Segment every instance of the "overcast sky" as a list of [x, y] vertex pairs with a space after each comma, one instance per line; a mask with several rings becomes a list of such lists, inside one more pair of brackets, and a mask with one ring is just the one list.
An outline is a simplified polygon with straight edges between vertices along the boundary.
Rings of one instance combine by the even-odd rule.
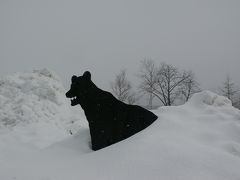
[[151, 58], [158, 62], [167, 62], [180, 68], [194, 71], [202, 87], [211, 89], [219, 86], [228, 73], [234, 81], [240, 85], [240, 0], [234, 0], [119, 0], [5, 0], [0, 0], [0, 75], [10, 74], [14, 72], [36, 69], [46, 67], [56, 72], [63, 80], [67, 89], [73, 74], [80, 75], [86, 70], [92, 71], [93, 79], [98, 86], [105, 89], [109, 89], [109, 83], [121, 69], [126, 68], [130, 79], [136, 81], [135, 75], [139, 69], [140, 61], [146, 58]]

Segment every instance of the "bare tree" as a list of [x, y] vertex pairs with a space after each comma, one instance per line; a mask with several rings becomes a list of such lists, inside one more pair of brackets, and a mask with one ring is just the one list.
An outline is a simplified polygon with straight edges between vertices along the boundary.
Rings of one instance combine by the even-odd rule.
[[127, 102], [129, 104], [137, 104], [140, 98], [141, 97], [137, 96], [138, 95], [134, 92], [132, 92], [128, 95]]
[[177, 98], [179, 98], [181, 94], [181, 89], [182, 85], [190, 76], [190, 74], [186, 73], [182, 73], [175, 67], [169, 64], [163, 63], [158, 67], [156, 67], [155, 63], [151, 60], [144, 60], [142, 63], [142, 68], [140, 74], [141, 81], [140, 88], [143, 92], [148, 93], [150, 96], [149, 101], [151, 106], [153, 97], [155, 97], [165, 106], [171, 106]]
[[235, 102], [233, 104], [234, 107], [240, 109], [240, 95], [238, 95], [240, 94], [236, 95]]
[[126, 74], [126, 70], [121, 70], [121, 72], [117, 75], [116, 76], [115, 81], [111, 83], [111, 86], [112, 92], [116, 97], [118, 99], [123, 102], [130, 103], [128, 104], [133, 104], [137, 102], [138, 100], [136, 93], [132, 92], [132, 87], [130, 81], [127, 80]]
[[147, 93], [149, 96], [149, 98], [148, 105], [151, 110], [153, 105], [152, 104], [154, 96], [155, 98], [154, 91], [154, 87], [156, 82], [157, 74], [157, 69], [155, 64], [153, 60], [149, 59], [143, 59], [145, 60], [141, 61], [141, 67], [139, 77], [141, 81], [139, 86], [140, 90], [144, 93]]
[[159, 68], [157, 72], [157, 79], [156, 84], [154, 87], [154, 95], [162, 102], [164, 106], [171, 106], [174, 102], [180, 95], [181, 93], [180, 88], [182, 84], [189, 76], [188, 74], [184, 73], [180, 73], [178, 69], [170, 64], [162, 63]]
[[184, 73], [186, 74], [185, 77], [187, 77], [183, 82], [181, 88], [180, 87], [181, 92], [184, 102], [187, 102], [191, 96], [195, 93], [200, 92], [201, 90], [199, 86], [199, 83], [196, 81], [194, 73], [191, 71]]
[[240, 109], [240, 94], [238, 94], [237, 100], [235, 106], [236, 108]]
[[223, 83], [223, 86], [218, 89], [220, 89], [220, 93], [224, 96], [231, 100], [234, 106], [235, 104], [236, 103], [237, 103], [236, 99], [235, 99], [237, 94], [239, 91], [235, 86], [235, 85], [230, 76], [228, 75], [227, 74], [226, 79]]

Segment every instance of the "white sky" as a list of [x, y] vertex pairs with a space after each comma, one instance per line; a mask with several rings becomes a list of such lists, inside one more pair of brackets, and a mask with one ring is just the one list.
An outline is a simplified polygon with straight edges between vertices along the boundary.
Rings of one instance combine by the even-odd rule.
[[17, 71], [31, 70], [46, 67], [54, 71], [61, 76], [67, 88], [73, 74], [80, 75], [86, 70], [91, 70], [94, 81], [100, 88], [109, 89], [109, 83], [122, 68], [126, 68], [130, 79], [136, 83], [135, 75], [139, 69], [140, 63], [145, 57], [154, 59], [157, 63], [164, 61], [183, 69], [194, 71], [202, 87], [211, 89], [220, 86], [226, 75], [230, 75], [236, 83], [240, 85], [240, 0], [234, 0], [144, 0], [64, 0], [0, 0], [0, 75], [10, 74]]

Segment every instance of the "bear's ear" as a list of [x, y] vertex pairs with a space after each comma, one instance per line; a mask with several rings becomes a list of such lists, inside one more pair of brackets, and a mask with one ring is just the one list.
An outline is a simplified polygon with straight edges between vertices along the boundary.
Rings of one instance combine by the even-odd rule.
[[87, 80], [91, 80], [91, 73], [89, 71], [85, 71], [83, 75], [83, 77], [87, 79]]
[[71, 83], [77, 82], [77, 76], [73, 75], [71, 81], [73, 82]]

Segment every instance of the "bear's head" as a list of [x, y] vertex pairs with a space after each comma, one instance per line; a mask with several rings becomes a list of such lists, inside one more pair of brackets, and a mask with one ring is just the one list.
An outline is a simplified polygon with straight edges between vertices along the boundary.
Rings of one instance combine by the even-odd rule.
[[71, 98], [71, 105], [74, 106], [80, 103], [81, 100], [85, 98], [88, 92], [88, 89], [90, 85], [91, 79], [91, 73], [89, 71], [85, 71], [83, 75], [78, 77], [74, 75], [71, 80], [72, 81], [70, 90], [66, 93], [66, 97], [69, 98]]

